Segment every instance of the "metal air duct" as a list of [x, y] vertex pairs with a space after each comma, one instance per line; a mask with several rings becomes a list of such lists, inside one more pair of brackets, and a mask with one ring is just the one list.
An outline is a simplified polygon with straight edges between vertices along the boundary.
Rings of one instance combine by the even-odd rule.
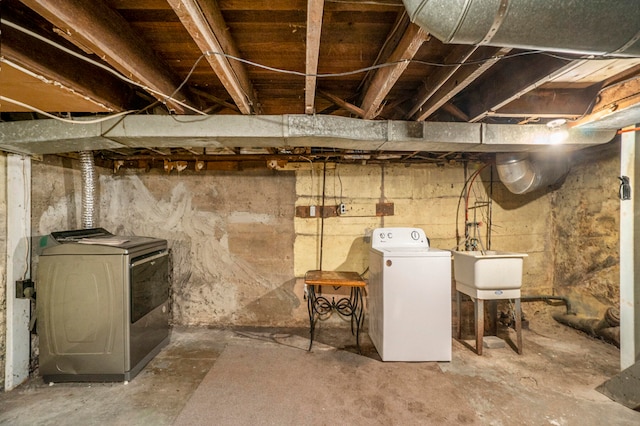
[[568, 158], [562, 155], [552, 155], [544, 153], [518, 153], [516, 154], [496, 154], [496, 168], [500, 179], [510, 192], [517, 194], [522, 194], [530, 192], [543, 187], [552, 185], [564, 177], [570, 171], [570, 166]]
[[427, 0], [403, 0], [411, 20], [445, 43], [484, 45], [565, 52], [636, 57], [640, 56], [640, 27], [640, 9], [636, 0]]

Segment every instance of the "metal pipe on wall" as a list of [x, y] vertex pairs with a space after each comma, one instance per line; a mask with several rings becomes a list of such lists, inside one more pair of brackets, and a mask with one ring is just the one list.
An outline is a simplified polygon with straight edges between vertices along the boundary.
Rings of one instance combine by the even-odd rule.
[[95, 168], [94, 159], [92, 151], [80, 151], [80, 161], [82, 180], [82, 228], [85, 229], [94, 228], [95, 208]]

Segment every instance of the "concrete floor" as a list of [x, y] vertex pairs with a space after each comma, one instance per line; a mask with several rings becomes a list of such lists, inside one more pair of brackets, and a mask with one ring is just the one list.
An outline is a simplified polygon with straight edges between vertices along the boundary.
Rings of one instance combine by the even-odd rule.
[[[305, 411], [303, 424], [466, 424], [597, 425], [640, 424], [640, 414], [610, 400], [594, 388], [618, 372], [619, 351], [612, 346], [550, 321], [533, 319], [524, 334], [524, 353], [520, 357], [508, 346], [498, 349], [485, 349], [485, 354], [479, 358], [464, 342], [453, 341], [453, 360], [449, 363], [382, 363], [365, 333], [362, 339], [362, 356], [356, 353], [353, 339], [347, 330], [321, 327], [312, 353], [306, 353], [308, 329], [220, 329], [174, 328], [170, 343], [131, 383], [60, 383], [49, 386], [36, 376], [14, 390], [0, 395], [0, 425], [172, 425], [178, 418], [178, 423], [185, 424], [184, 407], [199, 407], [188, 403], [190, 399], [206, 398], [208, 394], [199, 385], [214, 381], [222, 374], [227, 382], [218, 384], [236, 410], [234, 421], [212, 413], [198, 413], [201, 424], [293, 424], [287, 410], [302, 409], [281, 390], [262, 392], [260, 399], [270, 413], [259, 413], [255, 422], [256, 413], [250, 413], [252, 380], [242, 376], [248, 369], [226, 368], [232, 360], [225, 359], [225, 351], [258, 349], [278, 352], [267, 368], [279, 383], [302, 383], [309, 393], [292, 397], [312, 405], [324, 402], [322, 409]], [[317, 382], [305, 371], [296, 371], [292, 356], [319, 366], [340, 366], [327, 373], [325, 382]], [[332, 401], [343, 417], [335, 419], [330, 414]], [[340, 375], [349, 376], [348, 384], [340, 383]], [[503, 337], [513, 336], [513, 332], [503, 330]], [[253, 358], [251, 364], [261, 361]]]

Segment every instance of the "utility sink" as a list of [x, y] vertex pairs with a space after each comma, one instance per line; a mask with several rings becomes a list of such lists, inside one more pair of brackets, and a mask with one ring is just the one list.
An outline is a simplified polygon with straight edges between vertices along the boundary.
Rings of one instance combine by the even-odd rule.
[[475, 298], [486, 299], [496, 299], [519, 298], [522, 282], [523, 260], [528, 254], [500, 251], [453, 251], [454, 275], [457, 290]]

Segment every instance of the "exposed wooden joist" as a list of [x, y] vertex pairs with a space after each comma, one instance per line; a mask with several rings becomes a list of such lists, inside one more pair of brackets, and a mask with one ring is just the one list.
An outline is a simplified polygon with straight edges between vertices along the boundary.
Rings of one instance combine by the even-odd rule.
[[589, 124], [597, 121], [606, 122], [608, 127], [622, 127], [624, 122], [629, 122], [629, 117], [637, 117], [637, 111], [640, 111], [640, 75], [611, 85], [602, 89], [598, 92], [596, 101], [593, 107], [589, 113], [574, 124], [576, 126]]
[[469, 56], [469, 60], [486, 59], [478, 64], [471, 64], [460, 67], [456, 72], [449, 76], [447, 82], [442, 84], [436, 92], [418, 111], [415, 120], [420, 121], [424, 120], [431, 115], [474, 82], [499, 61], [501, 57], [508, 53], [512, 49], [508, 48], [485, 48], [476, 50], [473, 54]]
[[537, 89], [516, 99], [497, 110], [489, 113], [490, 116], [503, 117], [535, 117], [546, 118], [563, 117], [569, 119], [573, 119], [581, 116], [586, 113], [595, 101], [595, 97], [600, 85], [597, 84], [590, 88], [580, 89]]
[[236, 105], [219, 98], [204, 91], [196, 88], [190, 88], [190, 91], [194, 94], [202, 97], [213, 102], [222, 107], [238, 112], [240, 112], [239, 108]]
[[[67, 33], [69, 37], [86, 46], [120, 72], [148, 87], [165, 95], [170, 95], [178, 88], [177, 79], [163, 62], [155, 56], [153, 52], [118, 13], [111, 9], [106, 2], [89, 0], [19, 0], [45, 18], [54, 25]], [[187, 110], [179, 104], [170, 101], [166, 104], [178, 113], [183, 113]], [[176, 99], [189, 102], [190, 100], [180, 92], [175, 95]], [[153, 95], [164, 102], [165, 96]]]
[[491, 79], [486, 79], [461, 99], [456, 101], [457, 106], [468, 114], [470, 122], [476, 122], [518, 98], [544, 84], [568, 72], [580, 65], [583, 61], [572, 61], [545, 55], [526, 55], [510, 58], [504, 65]]
[[[404, 10], [398, 13], [392, 29], [387, 36], [377, 56], [375, 62], [371, 65], [376, 65], [387, 62], [392, 53], [395, 51], [411, 22], [407, 12]], [[369, 70], [359, 85], [357, 91], [363, 93], [358, 104], [362, 104], [362, 100], [368, 91], [374, 76], [375, 76], [375, 70]]]
[[453, 104], [449, 102], [448, 103], [443, 104], [442, 109], [458, 119], [465, 122], [468, 121], [469, 117], [462, 111]]
[[313, 114], [315, 111], [315, 105], [316, 77], [318, 66], [320, 41], [321, 35], [324, 6], [324, 0], [308, 0], [307, 5], [306, 53], [306, 66], [305, 89], [305, 114]]
[[167, 0], [178, 16], [182, 23], [202, 52], [224, 86], [240, 110], [243, 114], [260, 113], [260, 107], [251, 82], [243, 64], [237, 61], [230, 61], [224, 54], [236, 57], [240, 56], [216, 2], [211, 1], [185, 0]]
[[[86, 73], [78, 73], [73, 70], [86, 68], [87, 64], [78, 58], [53, 51], [49, 45], [39, 40], [26, 36], [21, 32], [6, 25], [2, 25], [2, 55], [5, 60], [9, 60], [18, 64], [31, 72], [54, 82], [56, 86], [65, 87], [77, 94], [78, 97], [89, 98], [96, 104], [96, 112], [102, 112], [106, 110], [121, 111], [129, 108], [128, 104], [134, 95], [131, 87], [111, 74], [98, 68]], [[18, 21], [5, 12], [3, 18], [20, 25]], [[0, 82], [0, 87], [8, 81], [4, 80]], [[64, 111], [72, 111], [72, 105]], [[3, 93], [7, 95], [8, 89]], [[42, 98], [43, 94], [37, 95]], [[86, 108], [85, 103], [81, 104]], [[99, 108], [100, 104], [104, 108]]]
[[336, 96], [332, 94], [322, 91], [318, 91], [318, 94], [330, 101], [341, 108], [361, 118], [364, 116], [364, 110], [355, 105], [351, 104]]
[[447, 55], [443, 62], [446, 66], [441, 67], [437, 70], [428, 74], [417, 96], [417, 100], [405, 119], [411, 119], [423, 106], [458, 70], [462, 65], [479, 47], [473, 46], [460, 45], [452, 48], [451, 52]]
[[428, 34], [421, 28], [414, 24], [410, 24], [397, 47], [388, 59], [390, 63], [398, 62], [398, 64], [378, 69], [363, 99], [362, 108], [365, 112], [364, 119], [370, 119], [374, 118], [379, 114], [382, 103], [389, 92], [409, 64], [409, 60], [412, 59], [422, 45], [428, 38]]

